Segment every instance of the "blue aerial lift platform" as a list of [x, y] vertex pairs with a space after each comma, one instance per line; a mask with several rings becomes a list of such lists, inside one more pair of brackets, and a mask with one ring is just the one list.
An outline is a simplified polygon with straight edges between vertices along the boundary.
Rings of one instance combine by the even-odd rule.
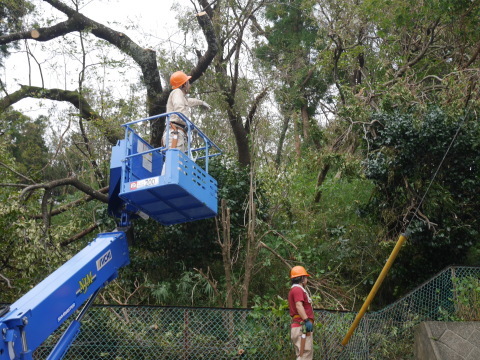
[[[120, 217], [125, 206], [129, 208], [129, 212], [142, 212], [164, 225], [169, 225], [202, 219], [217, 216], [217, 181], [208, 174], [210, 158], [221, 154], [220, 149], [189, 120], [182, 113], [168, 113], [127, 123], [123, 125], [125, 129], [125, 138], [119, 142], [112, 150], [110, 186], [110, 197], [109, 212], [116, 217]], [[166, 117], [166, 128], [170, 127], [170, 118], [173, 114], [177, 116], [187, 124], [188, 141], [186, 154], [177, 149], [171, 149], [167, 143], [165, 147], [154, 148], [143, 139], [133, 127], [144, 122]], [[200, 147], [192, 149], [192, 137], [197, 137]], [[200, 159], [205, 161], [205, 169], [196, 164]]]
[[[119, 231], [100, 234], [82, 250], [17, 301], [8, 307], [0, 310], [0, 360], [33, 360], [33, 352], [74, 313], [80, 310], [60, 339], [47, 359], [52, 360], [62, 359], [80, 330], [81, 320], [100, 290], [117, 277], [120, 268], [129, 264], [129, 255], [126, 232], [130, 225], [130, 220], [138, 216], [149, 216], [161, 224], [168, 225], [208, 218], [217, 215], [217, 183], [208, 173], [209, 158], [222, 154], [220, 149], [181, 113], [168, 113], [123, 124], [126, 136], [112, 149], [108, 212], [119, 219]], [[139, 135], [135, 128], [143, 122], [164, 118], [169, 129], [170, 116], [174, 114], [185, 121], [188, 138], [187, 154], [172, 148], [168, 145], [155, 149]], [[192, 149], [192, 140], [195, 136], [201, 147]], [[195, 161], [204, 160], [205, 168], [200, 167]]]

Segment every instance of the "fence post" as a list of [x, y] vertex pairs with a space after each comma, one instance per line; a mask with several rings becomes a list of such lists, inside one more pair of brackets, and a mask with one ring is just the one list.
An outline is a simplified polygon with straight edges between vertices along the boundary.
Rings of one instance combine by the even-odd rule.
[[183, 347], [184, 349], [183, 354], [183, 359], [186, 360], [188, 359], [189, 347], [189, 316], [188, 309], [185, 309], [184, 312], [184, 342]]
[[452, 267], [450, 273], [450, 281], [452, 285], [452, 289], [453, 297], [452, 301], [453, 303], [453, 314], [450, 315], [454, 315], [458, 314], [459, 310], [459, 305], [458, 298], [456, 280], [455, 282], [456, 275], [456, 271], [455, 267]]

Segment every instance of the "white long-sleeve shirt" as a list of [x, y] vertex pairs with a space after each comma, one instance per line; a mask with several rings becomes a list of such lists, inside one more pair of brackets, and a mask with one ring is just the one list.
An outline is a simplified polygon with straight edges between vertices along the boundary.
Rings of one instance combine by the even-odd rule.
[[[167, 112], [180, 112], [184, 114], [187, 118], [191, 119], [191, 107], [203, 105], [204, 103], [203, 101], [198, 99], [192, 98], [188, 98], [180, 88], [177, 88], [172, 91], [169, 96], [167, 103]], [[177, 116], [173, 115], [169, 121], [177, 123], [181, 125], [186, 125], [184, 121]]]

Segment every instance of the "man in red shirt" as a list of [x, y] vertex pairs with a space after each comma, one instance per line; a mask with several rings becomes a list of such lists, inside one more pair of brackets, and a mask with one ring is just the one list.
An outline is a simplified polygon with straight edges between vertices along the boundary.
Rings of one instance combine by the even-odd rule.
[[296, 266], [291, 269], [290, 275], [292, 286], [288, 296], [290, 315], [292, 317], [291, 330], [291, 338], [295, 348], [297, 360], [313, 360], [313, 338], [312, 334], [313, 330], [314, 315], [311, 298], [306, 289], [309, 275], [303, 266]]

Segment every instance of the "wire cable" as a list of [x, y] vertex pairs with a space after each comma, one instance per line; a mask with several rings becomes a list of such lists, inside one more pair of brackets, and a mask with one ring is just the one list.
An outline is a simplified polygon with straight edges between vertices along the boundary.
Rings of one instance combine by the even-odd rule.
[[451, 141], [443, 156], [443, 157], [431, 179], [429, 184], [422, 197], [420, 203], [416, 207], [415, 211], [412, 217], [408, 222], [405, 232], [408, 238], [409, 230], [412, 221], [416, 218], [420, 208], [424, 202], [425, 198], [429, 191], [444, 162], [454, 143], [467, 117], [465, 114], [456, 131], [456, 132]]

